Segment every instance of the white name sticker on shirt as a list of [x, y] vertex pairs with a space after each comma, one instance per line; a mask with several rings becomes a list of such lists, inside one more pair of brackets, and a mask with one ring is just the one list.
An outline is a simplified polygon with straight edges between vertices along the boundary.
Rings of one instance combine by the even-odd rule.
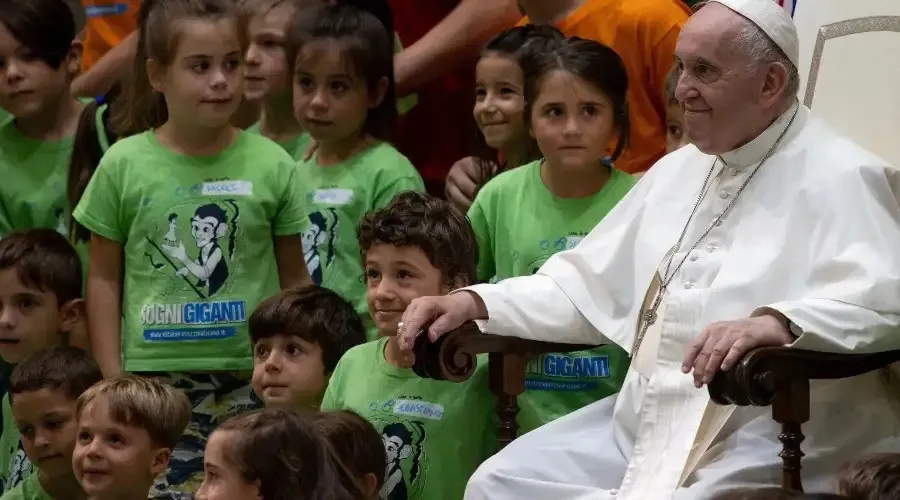
[[202, 195], [207, 196], [252, 196], [253, 184], [251, 181], [241, 180], [229, 180], [227, 181], [205, 182], [202, 187]]
[[354, 198], [354, 191], [347, 189], [333, 188], [331, 189], [320, 189], [315, 191], [313, 195], [313, 202], [319, 204], [346, 205], [350, 204]]
[[443, 419], [444, 410], [443, 406], [438, 404], [417, 400], [413, 400], [397, 399], [394, 405], [393, 412], [394, 414], [438, 420]]

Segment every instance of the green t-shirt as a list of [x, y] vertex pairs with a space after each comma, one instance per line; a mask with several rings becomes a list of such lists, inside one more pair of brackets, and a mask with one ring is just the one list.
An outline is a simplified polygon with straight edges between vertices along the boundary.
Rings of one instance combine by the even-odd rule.
[[[558, 198], [547, 189], [540, 176], [541, 161], [536, 161], [504, 173], [487, 183], [479, 192], [468, 213], [479, 244], [478, 276], [480, 280], [498, 280], [533, 274], [555, 253], [572, 248], [597, 225], [627, 193], [636, 181], [632, 176], [614, 169], [608, 182], [595, 195], [577, 199]], [[522, 434], [620, 390], [629, 364], [627, 353], [618, 346], [611, 344], [595, 349], [570, 353], [543, 354], [531, 360], [527, 367], [526, 392], [518, 399], [522, 410], [517, 418]]]
[[12, 231], [38, 227], [55, 229], [63, 234], [67, 234], [67, 211], [66, 188], [68, 167], [73, 145], [73, 137], [68, 137], [58, 141], [39, 141], [23, 135], [16, 126], [13, 116], [7, 115], [0, 125], [0, 174], [4, 187], [0, 191], [0, 237]]
[[0, 500], [54, 500], [43, 488], [40, 482], [38, 473], [34, 472], [23, 480], [19, 485], [3, 494]]
[[[289, 140], [276, 142], [296, 161], [300, 161], [305, 157], [310, 144], [312, 140], [310, 135], [304, 132], [299, 135]], [[261, 135], [260, 128], [260, 123], [256, 122], [245, 130], [248, 132]]]
[[386, 449], [387, 463], [385, 482], [379, 498], [418, 500], [458, 500], [462, 498], [467, 480], [479, 465], [497, 449], [494, 410], [494, 399], [489, 390], [487, 360], [480, 357], [476, 371], [470, 379], [460, 384], [421, 378], [410, 369], [397, 368], [385, 361], [384, 352], [387, 338], [354, 347], [341, 358], [330, 380], [321, 406], [325, 410], [351, 409], [370, 421], [381, 435]]
[[0, 492], [6, 492], [14, 488], [35, 471], [23, 449], [19, 430], [12, 415], [9, 397], [8, 393], [3, 396], [1, 405], [2, 411], [3, 427], [0, 436]]
[[152, 131], [117, 141], [105, 154], [73, 216], [90, 231], [124, 245], [122, 357], [125, 371], [177, 371], [244, 370], [253, 367], [246, 321], [259, 302], [280, 290], [273, 244], [273, 236], [299, 235], [307, 225], [297, 185], [297, 172], [293, 161], [278, 145], [256, 134], [241, 133], [233, 144], [217, 155], [202, 157], [182, 156], [161, 145]]
[[363, 267], [356, 234], [359, 221], [366, 213], [385, 207], [396, 194], [407, 191], [424, 191], [423, 181], [408, 159], [387, 143], [378, 143], [340, 164], [324, 167], [318, 165], [316, 157], [298, 164], [299, 176], [302, 180], [303, 198], [307, 207], [308, 223], [303, 239], [306, 265], [315, 283], [336, 291], [353, 304], [366, 323], [370, 340], [376, 339], [377, 334], [368, 312], [366, 302], [366, 289], [363, 279]]

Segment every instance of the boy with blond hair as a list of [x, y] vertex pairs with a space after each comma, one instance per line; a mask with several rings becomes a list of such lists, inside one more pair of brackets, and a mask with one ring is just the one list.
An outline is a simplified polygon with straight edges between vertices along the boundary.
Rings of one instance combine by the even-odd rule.
[[77, 401], [78, 437], [74, 450], [72, 464], [76, 478], [91, 500], [145, 500], [157, 476], [166, 471], [175, 444], [180, 438], [190, 419], [192, 407], [184, 393], [154, 379], [135, 376], [126, 376], [101, 382], [84, 392]]

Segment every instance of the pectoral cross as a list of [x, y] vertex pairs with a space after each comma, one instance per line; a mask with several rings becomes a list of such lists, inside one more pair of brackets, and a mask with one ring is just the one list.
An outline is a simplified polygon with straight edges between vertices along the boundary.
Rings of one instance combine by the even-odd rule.
[[640, 347], [645, 335], [650, 327], [655, 324], [658, 319], [658, 310], [662, 302], [664, 289], [661, 287], [656, 290], [654, 299], [651, 306], [644, 311], [641, 315], [641, 325], [632, 347], [632, 356], [635, 356]]

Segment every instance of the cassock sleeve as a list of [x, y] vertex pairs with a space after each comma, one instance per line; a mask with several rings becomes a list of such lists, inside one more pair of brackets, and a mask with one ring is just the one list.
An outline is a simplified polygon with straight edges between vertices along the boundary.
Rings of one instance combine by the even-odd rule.
[[[544, 341], [598, 345], [612, 342], [629, 349], [634, 328], [632, 310], [635, 305], [634, 297], [643, 295], [646, 285], [651, 281], [654, 270], [651, 265], [639, 270], [635, 263], [638, 230], [650, 192], [658, 175], [651, 169], [603, 220], [573, 249], [555, 254], [534, 275], [508, 279], [496, 284], [477, 285], [463, 289], [474, 292], [481, 297], [487, 308], [489, 319], [478, 323], [482, 330], [492, 334]], [[636, 286], [641, 287], [640, 294], [636, 293]]]
[[839, 353], [867, 353], [900, 349], [900, 202], [900, 172], [888, 166], [866, 166], [859, 169], [850, 169], [823, 180], [820, 188], [800, 195], [803, 205], [798, 211], [804, 214], [811, 223], [801, 233], [808, 238], [809, 263], [797, 263], [799, 269], [807, 269], [805, 292], [795, 300], [785, 300], [757, 309], [753, 315], [765, 313], [769, 309], [783, 313], [801, 332], [792, 346], [800, 349]]

